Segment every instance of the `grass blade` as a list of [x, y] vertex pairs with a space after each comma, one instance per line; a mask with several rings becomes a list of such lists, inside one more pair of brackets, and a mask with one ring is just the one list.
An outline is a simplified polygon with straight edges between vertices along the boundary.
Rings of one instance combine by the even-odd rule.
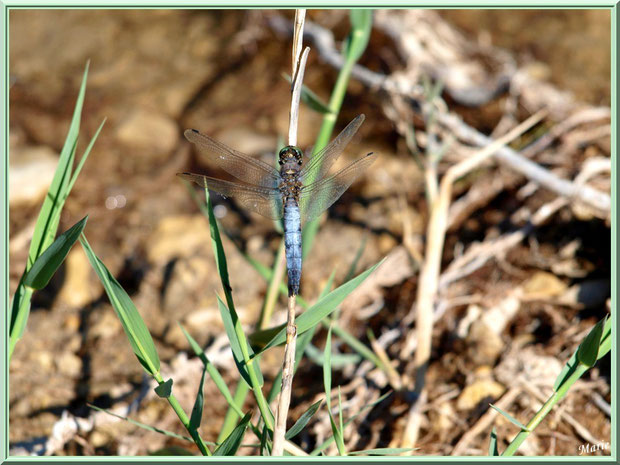
[[494, 427], [491, 432], [490, 436], [489, 449], [489, 456], [499, 456], [499, 454], [497, 442], [497, 435], [495, 427]]
[[79, 132], [81, 115], [85, 94], [89, 64], [87, 63], [76, 102], [69, 130], [60, 153], [58, 165], [47, 195], [41, 208], [30, 245], [27, 269], [35, 262], [38, 257], [52, 242], [57, 230], [59, 218], [58, 212], [62, 209], [64, 202], [68, 194], [67, 189], [70, 182], [71, 174]]
[[206, 364], [203, 369], [199, 386], [197, 394], [193, 408], [190, 417], [190, 422], [189, 424], [190, 428], [197, 429], [200, 425], [202, 418], [204, 402], [204, 384], [206, 373]]
[[107, 409], [101, 408], [91, 404], [86, 404], [91, 408], [98, 411], [106, 413], [110, 415], [126, 421], [142, 428], [149, 431], [154, 432], [178, 439], [193, 442], [193, 441], [190, 437], [177, 434], [172, 432], [148, 425], [124, 416], [119, 415]]
[[159, 373], [160, 361], [151, 336], [147, 327], [135, 306], [126, 292], [93, 251], [83, 233], [80, 241], [92, 266], [98, 275], [128, 338], [134, 352], [144, 369], [153, 376]]
[[342, 433], [337, 426], [334, 420], [331, 410], [328, 410], [331, 425], [334, 438], [338, 449], [339, 455], [344, 456], [346, 455], [346, 450], [344, 446], [344, 442], [343, 438]]
[[288, 441], [301, 432], [319, 408], [322, 402], [321, 400], [320, 400], [310, 406], [295, 423], [286, 433], [285, 437]]
[[159, 384], [154, 390], [157, 395], [161, 398], [165, 399], [169, 399], [172, 394], [173, 380], [169, 378], [166, 382], [162, 380]]
[[[250, 357], [254, 355], [252, 350], [246, 342], [239, 339], [243, 337], [243, 334], [238, 316], [234, 310], [229, 310], [224, 302], [217, 295], [218, 304], [226, 332], [228, 336], [233, 354], [234, 360], [240, 374], [249, 386], [252, 386], [249, 369], [246, 363], [246, 359], [241, 345], [246, 345]], [[264, 381], [260, 370], [255, 370], [257, 376], [259, 380], [259, 385], [262, 386]]]
[[[558, 391], [561, 386], [575, 373], [579, 366], [578, 354], [585, 340], [584, 340], [575, 351], [567, 362], [558, 376], [554, 384], [554, 390]], [[601, 358], [608, 353], [611, 348], [611, 317], [606, 316], [603, 323], [602, 332], [598, 346], [597, 353], [597, 360]], [[592, 334], [593, 329], [586, 338]]]
[[[345, 367], [348, 365], [357, 365], [363, 357], [358, 354], [339, 353], [335, 354], [331, 353], [331, 366], [336, 369]], [[306, 355], [316, 364], [320, 366], [324, 365], [324, 353], [310, 343], [306, 348]]]
[[[307, 85], [302, 84], [301, 93], [301, 101], [307, 106], [311, 109], [317, 112], [323, 114], [327, 114], [331, 112], [327, 104], [323, 102], [321, 98], [315, 93], [306, 86]], [[282, 73], [282, 77], [291, 83], [291, 77], [286, 73]]]
[[71, 248], [77, 240], [85, 227], [88, 217], [88, 215], [79, 221], [55, 240], [35, 261], [31, 268], [26, 274], [23, 280], [25, 286], [38, 290], [44, 288], [65, 259]]
[[[297, 326], [298, 335], [302, 334], [319, 323], [323, 319], [327, 316], [356, 288], [384, 261], [382, 260], [373, 266], [353, 279], [342, 285], [322, 298], [302, 314], [294, 321]], [[284, 343], [286, 339], [286, 328], [282, 327], [275, 336], [259, 353], [259, 354], [271, 347], [279, 345]]]
[[74, 171], [69, 183], [67, 191], [69, 192], [71, 191], [85, 163], [93, 147], [95, 142], [104, 126], [107, 119], [105, 117], [100, 125], [91, 139], [79, 162]]
[[488, 404], [497, 411], [508, 420], [522, 430], [527, 431], [529, 431], [529, 429], [515, 418], [509, 414], [498, 407], [492, 404]]
[[331, 327], [329, 327], [325, 343], [324, 354], [323, 373], [324, 389], [326, 396], [326, 401], [327, 409], [331, 411]]
[[351, 32], [347, 38], [344, 45], [344, 53], [349, 60], [356, 61], [361, 57], [367, 46], [370, 36], [372, 24], [372, 10], [364, 9], [350, 9], [350, 20], [352, 28]]
[[[61, 212], [65, 201], [73, 185], [70, 181], [72, 168], [75, 156], [81, 116], [86, 86], [89, 65], [87, 61], [75, 106], [70, 127], [60, 154], [57, 166], [51, 183], [38, 215], [30, 245], [24, 275], [28, 272], [39, 257], [54, 241], [58, 227]], [[32, 289], [28, 289], [23, 282], [23, 275], [11, 303], [10, 324], [9, 332], [10, 336], [9, 351], [9, 360], [12, 355], [16, 343], [22, 336], [26, 326], [31, 305]]]
[[[344, 423], [344, 427], [348, 426], [351, 423], [360, 415], [370, 409], [384, 400], [393, 393], [390, 391], [381, 396], [375, 401], [369, 404], [362, 408], [359, 412], [354, 415]], [[324, 450], [335, 440], [333, 436], [324, 441], [324, 442], [310, 453], [311, 456], [318, 456]]]
[[178, 323], [196, 355], [201, 359], [206, 368], [207, 373], [209, 374], [218, 389], [222, 394], [230, 407], [234, 409], [241, 418], [244, 414], [234, 400], [223, 378], [213, 363], [209, 360], [201, 347], [179, 322]]
[[234, 456], [236, 452], [239, 448], [251, 417], [251, 413], [247, 413], [237, 426], [218, 448], [217, 447], [213, 453], [214, 456]]
[[599, 321], [588, 334], [578, 347], [577, 356], [578, 361], [588, 367], [590, 367], [594, 365], [598, 358], [599, 349], [603, 335], [603, 330], [607, 317], [603, 318], [605, 319]]

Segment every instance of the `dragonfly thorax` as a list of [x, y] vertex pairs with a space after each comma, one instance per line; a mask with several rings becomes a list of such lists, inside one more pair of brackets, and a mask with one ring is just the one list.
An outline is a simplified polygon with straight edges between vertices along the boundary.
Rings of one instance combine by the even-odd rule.
[[279, 164], [282, 166], [286, 164], [301, 166], [302, 162], [302, 151], [298, 148], [294, 146], [287, 146], [280, 150], [279, 155]]

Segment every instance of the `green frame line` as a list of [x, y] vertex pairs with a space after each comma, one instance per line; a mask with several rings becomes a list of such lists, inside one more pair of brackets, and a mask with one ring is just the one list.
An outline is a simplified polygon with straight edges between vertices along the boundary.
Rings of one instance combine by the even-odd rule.
[[[2, 208], [1, 226], [3, 243], [1, 255], [3, 272], [0, 286], [5, 312], [1, 325], [3, 342], [0, 359], [1, 385], [3, 389], [1, 401], [3, 418], [0, 424], [0, 463], [37, 463], [48, 462], [65, 463], [89, 461], [98, 462], [108, 462], [116, 464], [142, 462], [194, 462], [198, 460], [211, 463], [243, 462], [243, 457], [162, 457], [155, 456], [141, 457], [128, 456], [92, 457], [9, 457], [8, 337], [9, 319], [9, 259], [8, 183], [9, 159], [9, 22], [11, 10], [38, 9], [280, 9], [307, 8], [311, 9], [366, 8], [398, 9], [402, 8], [433, 9], [609, 9], [611, 16], [611, 104], [612, 118], [611, 153], [612, 171], [611, 278], [611, 295], [612, 311], [616, 311], [618, 302], [617, 267], [618, 240], [617, 207], [618, 189], [617, 155], [618, 143], [618, 87], [617, 83], [618, 51], [618, 30], [619, 10], [617, 1], [598, 1], [591, 3], [581, 0], [536, 2], [530, 1], [503, 3], [499, 1], [471, 1], [467, 3], [431, 1], [392, 1], [388, 4], [381, 4], [376, 1], [305, 2], [296, 4], [281, 0], [269, 2], [246, 2], [234, 4], [221, 3], [205, 5], [198, 1], [177, 3], [166, 1], [125, 2], [117, 0], [104, 3], [79, 0], [74, 2], [38, 3], [0, 0], [0, 22], [4, 27], [3, 68], [1, 80], [4, 124], [3, 139], [4, 154], [2, 179], [4, 188], [0, 188]], [[615, 462], [617, 458], [618, 440], [617, 415], [611, 414], [611, 452], [609, 456], [573, 456], [489, 458], [494, 461], [530, 462], [540, 460], [547, 462], [581, 462], [587, 460], [593, 462]], [[308, 461], [324, 463], [351, 462], [411, 462], [413, 457], [356, 457], [340, 457], [336, 460], [318, 457], [311, 459], [287, 457], [282, 460]], [[617, 344], [614, 336], [611, 351], [612, 407], [617, 406]], [[423, 456], [412, 460], [435, 463], [474, 462], [484, 461], [484, 457], [437, 457]], [[272, 457], [250, 457], [251, 462], [274, 462]], [[613, 318], [613, 334], [617, 335], [618, 318]]]

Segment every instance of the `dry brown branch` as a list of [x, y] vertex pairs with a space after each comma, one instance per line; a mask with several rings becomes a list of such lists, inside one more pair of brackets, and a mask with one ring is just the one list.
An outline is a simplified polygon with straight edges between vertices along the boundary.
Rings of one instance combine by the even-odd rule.
[[[571, 200], [577, 200], [598, 211], [605, 212], [608, 216], [611, 211], [611, 202], [610, 195], [586, 185], [578, 185], [568, 180], [561, 178], [523, 156], [509, 147], [503, 147], [496, 152], [495, 157], [503, 164], [507, 166], [543, 187]], [[409, 98], [419, 102], [423, 96], [423, 90], [420, 85], [407, 79], [402, 79], [397, 75], [386, 75], [372, 71], [360, 65], [354, 65], [351, 75], [370, 88], [384, 91], [388, 93]], [[341, 68], [344, 62], [336, 47], [333, 35], [330, 31], [308, 21], [305, 28], [306, 37], [311, 38], [319, 54], [327, 63], [336, 68]], [[448, 129], [461, 141], [479, 147], [483, 147], [492, 143], [492, 139], [479, 132], [462, 121], [460, 117], [450, 113], [438, 112], [437, 121]], [[278, 16], [274, 16], [269, 19], [271, 25], [274, 29], [287, 31], [289, 28], [288, 21]]]
[[532, 216], [529, 222], [524, 226], [518, 230], [504, 235], [491, 241], [475, 244], [470, 247], [465, 254], [453, 261], [439, 278], [438, 289], [443, 290], [450, 284], [472, 273], [481, 267], [489, 260], [495, 257], [502, 256], [506, 251], [520, 243], [535, 227], [540, 225], [560, 209], [568, 204], [568, 199], [559, 197], [539, 208]]
[[[401, 360], [409, 360], [412, 350], [413, 339], [417, 338], [417, 347], [415, 353], [415, 391], [421, 399], [425, 388], [425, 376], [430, 356], [434, 308], [439, 279], [441, 259], [445, 237], [453, 183], [479, 165], [496, 152], [500, 148], [525, 132], [542, 119], [546, 113], [541, 111], [532, 116], [505, 135], [484, 148], [473, 156], [464, 160], [448, 169], [441, 181], [437, 198], [430, 206], [430, 216], [427, 232], [427, 243], [423, 265], [421, 269], [415, 306], [416, 315], [416, 332], [410, 332], [401, 350], [400, 356]], [[411, 408], [402, 447], [413, 447], [418, 434], [417, 429], [420, 423], [420, 419], [414, 417], [419, 415], [419, 409], [414, 404]]]

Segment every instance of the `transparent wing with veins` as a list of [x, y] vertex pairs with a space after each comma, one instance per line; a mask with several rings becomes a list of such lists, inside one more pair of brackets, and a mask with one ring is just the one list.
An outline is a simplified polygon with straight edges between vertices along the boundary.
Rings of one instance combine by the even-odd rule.
[[362, 114], [351, 121], [339, 135], [321, 151], [311, 157], [308, 163], [301, 168], [299, 175], [302, 183], [310, 183], [318, 181], [324, 177], [358, 130], [366, 117]]
[[334, 203], [346, 190], [374, 161], [376, 157], [372, 152], [364, 157], [355, 161], [332, 176], [315, 182], [307, 186], [302, 187], [299, 199], [302, 221], [309, 221], [317, 217]]
[[282, 218], [283, 212], [281, 194], [279, 190], [275, 188], [235, 183], [192, 173], [179, 173], [178, 176], [182, 178], [214, 191], [224, 197], [233, 197], [240, 204], [247, 209], [254, 212], [271, 219], [278, 219]]
[[278, 171], [273, 167], [262, 161], [244, 154], [229, 147], [194, 129], [189, 129], [184, 132], [186, 138], [197, 146], [205, 151], [209, 156], [208, 160], [239, 180], [245, 183], [257, 186], [269, 188], [274, 188], [278, 186], [280, 182], [280, 176]]

